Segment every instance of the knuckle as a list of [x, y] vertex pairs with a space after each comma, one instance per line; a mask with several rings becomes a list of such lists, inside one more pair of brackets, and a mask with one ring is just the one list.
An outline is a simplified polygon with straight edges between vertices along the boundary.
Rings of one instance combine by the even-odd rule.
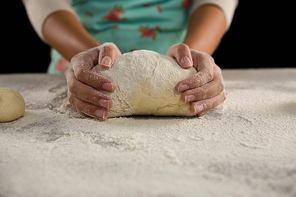
[[223, 91], [221, 99], [221, 103], [225, 101], [226, 99], [226, 95], [225, 91]]
[[209, 82], [210, 81], [212, 81], [214, 77], [214, 73], [212, 71], [208, 71]]
[[206, 59], [208, 55], [209, 54], [202, 52], [200, 52], [198, 53], [199, 59]]
[[101, 49], [100, 52], [102, 57], [107, 56], [108, 56], [112, 58], [114, 54], [118, 54], [118, 50], [119, 51], [116, 45], [112, 43], [104, 43], [104, 44]]
[[101, 46], [105, 47], [103, 46], [114, 46], [116, 45], [112, 42], [106, 42]]
[[182, 52], [186, 50], [190, 51], [189, 50], [189, 48], [186, 44], [182, 43], [180, 44], [178, 44], [177, 52]]
[[172, 57], [175, 55], [173, 55], [175, 50], [177, 46], [177, 44], [175, 44], [171, 46], [168, 50], [166, 54], [167, 55]]
[[108, 52], [112, 50], [112, 45], [111, 44], [107, 44], [102, 47], [105, 52]]
[[207, 53], [203, 52], [200, 53], [200, 54], [202, 58], [212, 61], [213, 60], [212, 56]]
[[223, 96], [222, 92], [224, 91], [224, 87], [222, 83], [220, 83], [216, 85], [215, 88], [211, 89], [210, 93], [210, 97], [219, 96], [223, 97], [221, 96]]
[[73, 71], [72, 65], [70, 65], [70, 67], [66, 69], [66, 71], [64, 73], [65, 78], [68, 80], [71, 78], [72, 74], [71, 74]]
[[72, 57], [70, 61], [72, 66], [72, 64], [76, 64], [81, 61], [82, 56], [83, 58], [84, 52], [80, 52], [82, 53], [79, 53]]
[[72, 64], [77, 61], [78, 57], [77, 58], [78, 54], [74, 56], [73, 56], [70, 61], [71, 65]]
[[214, 62], [214, 60], [212, 56], [206, 53], [205, 52], [205, 56], [210, 62]]
[[222, 74], [222, 71], [220, 67], [215, 64], [214, 67], [215, 71], [220, 74]]
[[74, 104], [74, 100], [75, 100], [73, 95], [68, 91], [68, 98], [69, 104], [70, 102], [73, 106]]
[[72, 94], [70, 95], [74, 94], [75, 95], [77, 91], [77, 85], [75, 81], [70, 81], [72, 82], [68, 82], [68, 91]]
[[214, 63], [214, 59], [208, 54], [204, 52], [199, 52], [196, 54], [197, 56], [198, 61], [202, 62], [205, 61], [203, 62], [208, 62], [212, 64]]
[[173, 49], [178, 48], [179, 44], [175, 44], [170, 47], [171, 48]]
[[70, 68], [69, 68], [64, 72], [64, 76], [67, 78], [68, 73]]
[[208, 82], [213, 81], [214, 75], [214, 73], [209, 69], [205, 69], [203, 73], [204, 78], [206, 82]]
[[223, 83], [219, 83], [218, 88], [218, 93], [221, 93], [224, 89], [224, 83], [222, 82]]
[[83, 67], [77, 67], [76, 72], [74, 72], [74, 74], [77, 80], [81, 81], [83, 78], [84, 75], [85, 77], [85, 69], [84, 71]]
[[74, 72], [75, 77], [76, 77], [75, 73], [79, 72], [85, 64], [86, 63], [88, 62], [89, 53], [87, 52], [82, 52], [78, 54], [73, 57], [72, 58], [70, 64], [72, 68], [72, 69]]
[[117, 47], [114, 43], [110, 42], [107, 42], [102, 45], [102, 49], [106, 51], [106, 52], [111, 51], [117, 49]]

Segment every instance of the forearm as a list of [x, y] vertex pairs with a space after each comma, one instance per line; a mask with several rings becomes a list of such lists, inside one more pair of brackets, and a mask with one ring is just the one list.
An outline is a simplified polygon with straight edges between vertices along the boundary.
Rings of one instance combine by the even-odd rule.
[[183, 42], [188, 45], [192, 49], [208, 53], [208, 54], [212, 55], [218, 46], [226, 30], [226, 22], [227, 24], [226, 18], [223, 12], [220, 8], [216, 6], [211, 4], [206, 5], [202, 6], [196, 10], [191, 16], [189, 22], [186, 36]]
[[101, 45], [96, 41], [91, 36], [85, 29], [76, 16], [69, 12], [65, 11], [57, 11], [48, 16], [48, 17], [44, 23], [42, 31], [43, 31], [43, 35], [48, 44], [54, 48], [67, 59], [71, 60], [72, 57], [78, 53], [86, 50], [93, 47]]

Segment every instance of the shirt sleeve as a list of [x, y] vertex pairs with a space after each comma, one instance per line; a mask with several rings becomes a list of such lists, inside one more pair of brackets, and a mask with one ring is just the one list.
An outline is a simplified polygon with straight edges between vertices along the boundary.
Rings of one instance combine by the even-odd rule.
[[23, 3], [30, 21], [33, 27], [39, 36], [45, 42], [42, 31], [43, 25], [48, 16], [52, 13], [59, 10], [63, 10], [68, 11], [72, 13], [78, 18], [78, 17], [72, 8], [68, 0], [22, 0]]
[[203, 5], [208, 4], [212, 4], [217, 6], [222, 10], [225, 15], [227, 23], [226, 30], [226, 32], [229, 28], [231, 24], [235, 10], [238, 4], [238, 0], [192, 0], [192, 5], [191, 14], [197, 9]]

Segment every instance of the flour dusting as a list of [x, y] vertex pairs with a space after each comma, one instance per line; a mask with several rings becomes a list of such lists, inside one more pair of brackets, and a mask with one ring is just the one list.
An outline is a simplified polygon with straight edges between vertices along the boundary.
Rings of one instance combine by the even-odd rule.
[[80, 115], [67, 103], [66, 84], [64, 76], [38, 75], [0, 75], [0, 85], [14, 89], [22, 94], [27, 105], [25, 115], [14, 122], [0, 123], [0, 196], [98, 196], [196, 196], [196, 195], [213, 197], [220, 196], [241, 196], [245, 197], [262, 196], [275, 197], [279, 196], [292, 197], [296, 196], [296, 159], [295, 155], [296, 145], [296, 92], [295, 69], [278, 69], [274, 70], [223, 70], [227, 95], [224, 103], [201, 117], [167, 117], [139, 116], [112, 118], [102, 121]]

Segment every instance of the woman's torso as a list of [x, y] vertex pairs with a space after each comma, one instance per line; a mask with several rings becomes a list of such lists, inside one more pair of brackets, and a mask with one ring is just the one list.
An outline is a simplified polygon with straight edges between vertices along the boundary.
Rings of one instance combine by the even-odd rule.
[[[116, 0], [70, 0], [71, 4], [74, 10], [77, 14], [82, 24], [94, 39], [101, 43], [108, 42], [112, 42], [116, 44], [122, 53], [130, 52], [130, 51], [142, 49], [152, 50], [160, 53], [165, 54], [169, 47], [174, 44], [183, 42], [186, 33], [190, 4], [190, 0]], [[53, 50], [52, 53], [52, 61], [48, 70], [48, 73], [55, 74], [62, 72], [66, 69], [67, 63], [57, 51]]]

